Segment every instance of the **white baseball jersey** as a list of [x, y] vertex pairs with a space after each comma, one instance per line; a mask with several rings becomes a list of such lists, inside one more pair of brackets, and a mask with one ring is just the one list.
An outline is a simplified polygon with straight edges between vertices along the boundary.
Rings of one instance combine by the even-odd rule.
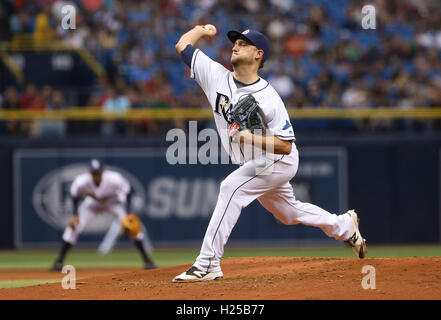
[[76, 197], [82, 195], [93, 199], [101, 204], [109, 204], [118, 203], [122, 204], [126, 203], [126, 199], [127, 195], [130, 191], [130, 185], [126, 179], [120, 174], [114, 171], [105, 170], [102, 175], [102, 180], [99, 186], [95, 185], [91, 173], [85, 173], [78, 176], [72, 183], [70, 191], [72, 197]]
[[[295, 137], [288, 113], [283, 102], [278, 94], [270, 84], [262, 78], [253, 84], [238, 88], [233, 78], [233, 73], [220, 64], [214, 61], [206, 55], [199, 49], [195, 49], [191, 63], [191, 77], [195, 79], [204, 92], [213, 110], [215, 122], [224, 148], [229, 154], [233, 163], [242, 164], [252, 158], [244, 153], [243, 146], [231, 141], [228, 130], [229, 126], [228, 112], [237, 101], [246, 95], [251, 94], [259, 104], [263, 120], [266, 127], [266, 135], [273, 135], [283, 140], [295, 140]], [[271, 159], [280, 159], [281, 155], [273, 155]]]
[[[70, 193], [72, 197], [84, 196], [86, 197], [78, 208], [79, 223], [74, 230], [68, 225], [63, 234], [63, 240], [68, 243], [75, 244], [79, 236], [90, 221], [100, 214], [105, 213], [110, 213], [118, 219], [117, 223], [120, 229], [121, 222], [127, 214], [125, 206], [127, 200], [127, 196], [131, 188], [127, 180], [120, 174], [114, 171], [104, 170], [102, 176], [102, 180], [99, 186], [95, 185], [91, 174], [87, 172], [78, 176], [73, 182], [71, 186]], [[107, 245], [112, 247], [119, 233], [114, 231]], [[145, 240], [144, 233], [140, 232], [136, 237], [140, 240]]]

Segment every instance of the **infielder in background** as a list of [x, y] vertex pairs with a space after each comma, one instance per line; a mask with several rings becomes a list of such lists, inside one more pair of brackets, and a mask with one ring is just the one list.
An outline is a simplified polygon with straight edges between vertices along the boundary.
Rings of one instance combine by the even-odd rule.
[[[74, 208], [74, 215], [62, 236], [63, 242], [58, 258], [51, 269], [57, 271], [62, 270], [64, 260], [67, 253], [76, 242], [79, 236], [91, 219], [102, 213], [109, 213], [115, 216], [120, 222], [122, 227], [121, 234], [132, 239], [136, 247], [142, 256], [144, 263], [144, 269], [152, 269], [156, 267], [149, 256], [146, 252], [142, 240], [145, 235], [142, 231], [142, 224], [139, 218], [133, 214], [128, 214], [130, 207], [131, 191], [131, 187], [127, 180], [117, 172], [109, 170], [104, 170], [103, 162], [98, 159], [91, 159], [89, 163], [89, 172], [79, 175], [73, 182], [70, 189], [70, 194], [73, 200]], [[80, 202], [83, 197], [84, 201]]]
[[[310, 203], [302, 203], [295, 198], [290, 181], [297, 173], [299, 156], [295, 143], [295, 137], [288, 113], [282, 100], [268, 82], [258, 76], [258, 71], [270, 55], [270, 45], [268, 40], [262, 33], [252, 30], [242, 32], [230, 31], [226, 34], [233, 44], [231, 60], [233, 72], [214, 61], [194, 46], [201, 38], [212, 39], [216, 33], [216, 28], [211, 25], [195, 27], [183, 35], [175, 46], [183, 61], [191, 68], [191, 75], [203, 90], [212, 108], [217, 129], [224, 148], [229, 154], [233, 162], [241, 166], [222, 181], [217, 203], [207, 229], [200, 253], [192, 267], [174, 278], [173, 282], [187, 282], [213, 280], [224, 277], [219, 263], [224, 251], [224, 247], [238, 219], [242, 209], [256, 199], [281, 222], [287, 225], [301, 224], [318, 227], [330, 237], [345, 241], [351, 245], [357, 257], [364, 258], [366, 254], [366, 243], [359, 231], [357, 214], [353, 209], [341, 215], [332, 214]], [[242, 100], [251, 98], [258, 104], [260, 117], [265, 129], [265, 135], [257, 136], [231, 119], [231, 112]], [[257, 144], [258, 140], [262, 150], [273, 150], [263, 154], [265, 166], [262, 168], [262, 158], [255, 158], [245, 151], [247, 145]]]

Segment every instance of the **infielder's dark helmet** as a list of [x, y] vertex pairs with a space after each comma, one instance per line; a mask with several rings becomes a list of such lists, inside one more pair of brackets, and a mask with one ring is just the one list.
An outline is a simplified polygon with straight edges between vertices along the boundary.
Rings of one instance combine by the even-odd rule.
[[267, 37], [263, 34], [257, 31], [248, 29], [242, 32], [242, 33], [234, 30], [228, 31], [227, 35], [230, 41], [234, 43], [238, 39], [243, 39], [249, 42], [264, 52], [263, 59], [265, 61], [270, 57], [271, 53], [270, 47], [270, 43]]
[[97, 158], [92, 158], [89, 162], [89, 171], [93, 173], [97, 173], [103, 171], [104, 164], [103, 164], [102, 160], [101, 160]]

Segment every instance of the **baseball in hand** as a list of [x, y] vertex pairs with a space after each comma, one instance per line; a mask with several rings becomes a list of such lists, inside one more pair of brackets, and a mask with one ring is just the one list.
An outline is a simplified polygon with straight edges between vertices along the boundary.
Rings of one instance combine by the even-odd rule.
[[202, 27], [210, 32], [206, 35], [207, 36], [203, 38], [207, 39], [210, 39], [215, 35], [217, 31], [215, 26], [211, 24], [207, 24]]

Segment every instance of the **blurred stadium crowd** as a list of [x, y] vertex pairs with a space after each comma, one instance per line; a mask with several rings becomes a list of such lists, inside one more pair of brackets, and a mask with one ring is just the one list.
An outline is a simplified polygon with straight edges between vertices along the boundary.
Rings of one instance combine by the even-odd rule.
[[[441, 106], [441, 2], [429, 0], [384, 0], [361, 1], [339, 0], [249, 0], [237, 1], [215, 0], [74, 0], [7, 0], [10, 12], [7, 27], [11, 35], [30, 32], [38, 42], [59, 40], [69, 46], [87, 48], [106, 70], [106, 74], [91, 90], [87, 106], [101, 106], [104, 110], [117, 111], [140, 108], [201, 108], [207, 105], [205, 97], [195, 82], [188, 79], [189, 71], [176, 54], [174, 45], [182, 34], [195, 25], [211, 23], [217, 26], [218, 34], [212, 42], [201, 41], [198, 46], [207, 54], [229, 68], [232, 45], [225, 35], [229, 29], [243, 30], [251, 28], [263, 31], [271, 39], [273, 55], [271, 60], [265, 63], [261, 76], [269, 81], [283, 98], [288, 108], [315, 107], [326, 106], [338, 108], [387, 107], [415, 108]], [[69, 107], [62, 91], [43, 84], [29, 84], [22, 88], [8, 87], [1, 95], [1, 108], [52, 109]], [[354, 130], [379, 131], [398, 129], [395, 121], [362, 121], [354, 123]], [[61, 29], [61, 7], [68, 3], [77, 7], [76, 30]], [[362, 6], [368, 3], [374, 5], [377, 13], [376, 30], [361, 29]], [[434, 130], [433, 123], [412, 121], [402, 125], [409, 130]], [[129, 130], [146, 133], [160, 133], [150, 121]], [[24, 128], [9, 128], [8, 133], [29, 132]], [[128, 125], [124, 124], [119, 132], [124, 134]]]

